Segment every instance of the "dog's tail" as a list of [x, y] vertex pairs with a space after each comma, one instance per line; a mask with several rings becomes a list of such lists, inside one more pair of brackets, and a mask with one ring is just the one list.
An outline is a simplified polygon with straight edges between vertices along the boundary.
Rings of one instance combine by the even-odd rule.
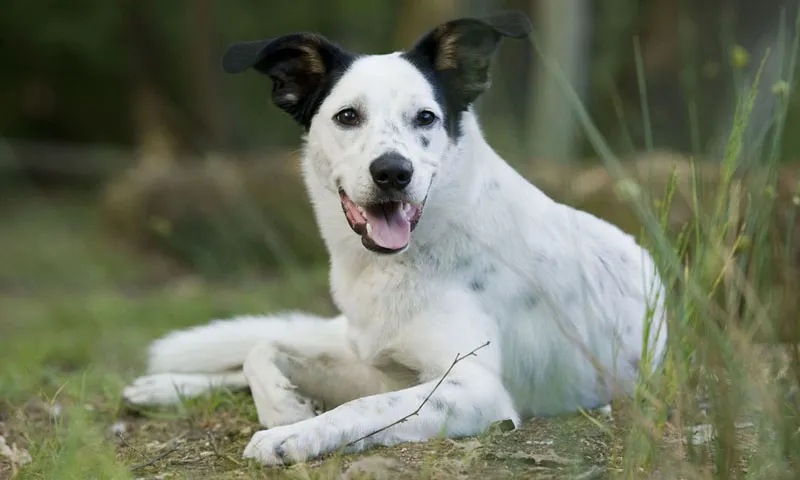
[[162, 373], [215, 373], [240, 368], [249, 352], [258, 344], [271, 341], [279, 341], [284, 338], [302, 338], [316, 323], [330, 321], [324, 318], [298, 313], [288, 313], [283, 315], [266, 317], [262, 316], [247, 316], [237, 317], [227, 320], [216, 320], [207, 324], [173, 332], [153, 342], [149, 349], [147, 370], [149, 374]]

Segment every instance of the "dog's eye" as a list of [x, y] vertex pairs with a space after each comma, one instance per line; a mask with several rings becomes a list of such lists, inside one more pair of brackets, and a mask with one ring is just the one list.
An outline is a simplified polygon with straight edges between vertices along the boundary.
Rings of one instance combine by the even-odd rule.
[[334, 116], [334, 120], [339, 124], [343, 126], [352, 127], [359, 125], [361, 121], [361, 119], [358, 113], [355, 109], [351, 108], [347, 108], [340, 111]]
[[434, 123], [437, 117], [434, 113], [428, 110], [421, 110], [417, 115], [415, 119], [416, 126], [428, 126]]

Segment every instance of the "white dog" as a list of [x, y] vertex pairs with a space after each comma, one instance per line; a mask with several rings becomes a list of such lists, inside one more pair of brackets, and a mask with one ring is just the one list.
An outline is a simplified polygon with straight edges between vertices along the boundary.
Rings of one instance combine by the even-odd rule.
[[[350, 54], [317, 34], [301, 33], [231, 45], [222, 63], [230, 74], [253, 68], [272, 79], [272, 100], [306, 129], [303, 162], [304, 177], [331, 260], [331, 293], [342, 315], [332, 319], [297, 313], [266, 317], [235, 318], [169, 334], [151, 345], [147, 374], [125, 389], [124, 398], [135, 404], [167, 404], [220, 387], [251, 389], [263, 429], [255, 434], [243, 454], [270, 466], [308, 460], [338, 449], [357, 451], [376, 445], [478, 434], [496, 420], [511, 419], [515, 425], [527, 417], [606, 407], [616, 395], [630, 394], [637, 380], [644, 349], [652, 353], [645, 377], [661, 362], [666, 344], [661, 281], [650, 256], [628, 235], [596, 217], [553, 201], [513, 170], [485, 141], [471, 105], [489, 87], [489, 65], [502, 37], [528, 38], [531, 24], [523, 14], [506, 12], [487, 17], [458, 19], [435, 27], [406, 52], [377, 55]], [[418, 414], [391, 425], [420, 407]]]

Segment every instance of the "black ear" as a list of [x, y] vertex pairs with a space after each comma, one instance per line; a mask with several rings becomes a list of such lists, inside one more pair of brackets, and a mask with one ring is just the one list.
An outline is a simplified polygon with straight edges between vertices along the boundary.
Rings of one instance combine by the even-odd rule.
[[440, 84], [449, 107], [458, 112], [464, 111], [482, 93], [487, 90], [490, 84], [490, 63], [502, 39], [506, 37], [519, 39], [528, 37], [532, 29], [530, 21], [524, 13], [513, 11], [507, 11], [480, 18], [462, 18], [445, 23], [435, 28], [420, 38], [405, 57], [420, 68], [430, 69]]
[[315, 113], [335, 82], [354, 60], [354, 55], [346, 52], [322, 36], [311, 33], [295, 33], [271, 39], [237, 43], [230, 45], [223, 56], [223, 70], [228, 73], [239, 73], [251, 68], [269, 76], [273, 82], [272, 99], [274, 104], [288, 113], [307, 130]]

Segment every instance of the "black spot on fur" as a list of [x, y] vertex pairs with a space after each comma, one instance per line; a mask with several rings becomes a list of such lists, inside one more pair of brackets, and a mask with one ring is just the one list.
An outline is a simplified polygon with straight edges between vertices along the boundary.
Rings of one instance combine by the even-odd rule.
[[533, 294], [530, 294], [523, 297], [523, 302], [525, 310], [526, 309], [531, 310], [537, 307], [539, 300], [538, 296], [537, 296]]
[[470, 289], [476, 292], [483, 292], [486, 288], [486, 277], [475, 277], [470, 283]]
[[[284, 462], [286, 462], [290, 460], [287, 452], [285, 448], [285, 441], [279, 445], [278, 444], [275, 448], [275, 452], [280, 459]], [[287, 440], [293, 438], [293, 436], [286, 439]]]
[[428, 147], [430, 143], [430, 139], [424, 136], [420, 136], [419, 138], [419, 142], [420, 144], [423, 148], [427, 148]]
[[429, 245], [420, 245], [419, 248], [420, 255], [424, 257], [427, 264], [432, 266], [438, 269], [442, 261], [432, 253]]
[[434, 396], [429, 399], [429, 403], [432, 408], [438, 412], [444, 412], [448, 411], [448, 407], [447, 403], [437, 396]]
[[604, 268], [607, 272], [611, 273], [612, 271], [609, 265], [603, 256], [599, 256], [598, 258], [600, 262]]
[[471, 257], [461, 257], [456, 260], [455, 264], [455, 268], [461, 270], [469, 268], [472, 264], [473, 260]]
[[524, 14], [517, 12], [503, 12], [482, 18], [463, 18], [444, 23], [422, 36], [410, 51], [404, 53], [403, 57], [416, 67], [426, 78], [432, 86], [438, 102], [445, 113], [444, 123], [449, 136], [455, 139], [461, 136], [461, 116], [490, 85], [490, 63], [502, 38], [526, 38], [531, 30], [531, 24]]
[[461, 387], [463, 384], [460, 380], [456, 379], [450, 379], [445, 382], [446, 386], [447, 385], [457, 388]]
[[272, 99], [274, 104], [291, 115], [295, 120], [307, 130], [319, 107], [335, 85], [359, 55], [345, 51], [322, 36], [314, 33], [300, 32], [281, 36], [277, 38], [235, 43], [229, 46], [223, 57], [223, 69], [228, 73], [239, 73], [251, 68], [270, 77], [272, 81]]
[[470, 289], [476, 292], [481, 292], [485, 290], [487, 286], [489, 276], [493, 274], [497, 271], [497, 267], [491, 263], [485, 268], [470, 281]]

